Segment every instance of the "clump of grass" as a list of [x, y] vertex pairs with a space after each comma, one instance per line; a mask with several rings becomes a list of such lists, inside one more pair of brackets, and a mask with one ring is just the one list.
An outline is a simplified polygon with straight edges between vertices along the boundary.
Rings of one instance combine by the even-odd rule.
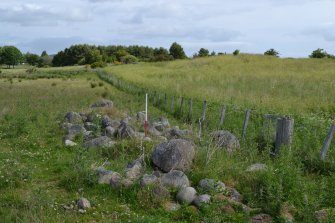
[[50, 85], [52, 86], [56, 86], [58, 84], [54, 82]]
[[104, 98], [107, 98], [108, 97], [108, 93], [109, 92], [105, 91], [100, 95]]
[[99, 82], [98, 86], [99, 84], [99, 88], [100, 87], [104, 86], [104, 83], [103, 82]]
[[93, 82], [90, 83], [91, 88], [93, 88], [97, 87], [97, 84]]

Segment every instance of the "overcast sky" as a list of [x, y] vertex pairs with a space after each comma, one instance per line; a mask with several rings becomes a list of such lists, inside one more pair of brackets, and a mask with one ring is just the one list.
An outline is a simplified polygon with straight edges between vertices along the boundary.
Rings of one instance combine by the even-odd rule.
[[231, 53], [234, 49], [239, 49], [243, 52], [256, 53], [261, 53], [270, 48], [274, 48], [284, 57], [307, 57], [314, 49], [321, 48], [335, 55], [335, 0], [192, 0], [0, 0], [0, 45], [15, 45], [25, 52], [41, 53], [44, 49], [50, 54], [56, 53], [73, 44], [84, 43], [103, 45], [112, 45], [116, 44], [129, 45], [148, 45], [154, 47], [162, 46], [167, 48], [175, 41], [183, 46], [188, 55], [191, 55], [203, 47], [211, 51]]

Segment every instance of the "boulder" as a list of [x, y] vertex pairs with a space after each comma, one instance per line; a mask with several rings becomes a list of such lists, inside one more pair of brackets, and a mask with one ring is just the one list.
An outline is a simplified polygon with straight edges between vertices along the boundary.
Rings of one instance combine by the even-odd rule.
[[138, 179], [141, 175], [142, 169], [142, 165], [140, 161], [139, 160], [135, 160], [133, 161], [127, 165], [127, 167], [125, 171], [125, 175], [127, 179], [134, 180]]
[[110, 182], [111, 187], [115, 189], [119, 189], [122, 185], [122, 180], [123, 180], [120, 174], [119, 174], [115, 172], [114, 173], [111, 177]]
[[163, 124], [160, 122], [154, 122], [152, 123], [151, 124], [151, 128], [153, 128], [160, 132], [163, 132], [165, 128]]
[[221, 148], [225, 148], [227, 151], [232, 152], [240, 148], [240, 145], [238, 140], [236, 136], [229, 132], [228, 131], [220, 130], [221, 131], [216, 131], [212, 133], [211, 134], [216, 145]]
[[136, 115], [136, 118], [138, 122], [143, 123], [144, 123], [145, 119], [145, 115], [146, 117], [145, 112], [146, 111], [140, 111], [142, 112], [138, 112]]
[[155, 185], [155, 184], [159, 183], [159, 178], [156, 176], [152, 174], [148, 175], [150, 174], [144, 174], [141, 180], [140, 181], [140, 186], [142, 187], [146, 187], [151, 185]]
[[101, 120], [101, 122], [102, 128], [106, 128], [107, 126], [111, 126], [113, 120], [108, 116], [106, 115], [104, 115]]
[[252, 172], [263, 171], [267, 169], [267, 165], [266, 164], [256, 163], [257, 164], [253, 164], [249, 166], [246, 170], [248, 172]]
[[193, 201], [196, 197], [196, 190], [192, 187], [184, 187], [178, 192], [176, 197], [177, 201], [183, 204], [189, 204], [193, 202]]
[[98, 168], [97, 173], [98, 171], [98, 183], [101, 184], [110, 184], [111, 179], [112, 179], [114, 174], [119, 174], [109, 170], [107, 170], [103, 168]]
[[203, 204], [207, 204], [210, 203], [211, 196], [207, 194], [202, 194], [204, 195], [200, 195], [196, 197], [193, 201], [193, 203], [196, 207], [200, 208]]
[[121, 138], [121, 139], [125, 139], [134, 138], [136, 137], [136, 133], [133, 127], [124, 122], [121, 122], [121, 123], [117, 130], [117, 136]]
[[97, 127], [94, 123], [90, 122], [85, 122], [84, 124], [84, 128], [88, 131], [96, 131], [97, 129]]
[[243, 198], [241, 194], [234, 188], [229, 187], [227, 188], [230, 196], [230, 199], [237, 202], [242, 202]]
[[110, 139], [110, 138], [106, 136], [102, 136], [88, 141], [84, 143], [84, 147], [89, 149], [92, 148], [106, 147], [108, 148], [114, 145], [116, 143]]
[[159, 121], [163, 126], [165, 128], [169, 128], [170, 126], [168, 119], [164, 117], [160, 117], [159, 120]]
[[116, 133], [116, 129], [111, 126], [108, 126], [105, 128], [104, 135], [110, 138], [113, 138], [114, 137]]
[[75, 137], [79, 135], [84, 134], [86, 130], [81, 125], [77, 124], [73, 124], [68, 130], [68, 132], [65, 138], [66, 139], [71, 140], [71, 141], [75, 139]]
[[168, 189], [162, 185], [158, 183], [158, 184], [155, 185], [153, 189], [153, 193], [157, 198], [162, 199], [166, 199], [170, 198], [170, 193]]
[[75, 124], [81, 124], [83, 123], [82, 118], [79, 113], [71, 111], [72, 112], [69, 112], [66, 114], [64, 119], [65, 119], [64, 121], [68, 123]]
[[193, 143], [182, 139], [175, 139], [164, 142], [157, 145], [154, 150], [151, 157], [153, 164], [165, 172], [168, 172], [173, 169], [177, 170], [186, 171], [190, 170], [192, 165], [195, 154], [195, 149]]
[[160, 179], [162, 185], [168, 188], [179, 188], [188, 187], [190, 184], [188, 178], [182, 171], [177, 170], [173, 170], [170, 172], [162, 175]]
[[87, 199], [82, 197], [82, 198], [79, 199], [77, 203], [79, 209], [83, 209], [83, 210], [87, 209], [91, 207], [90, 203]]
[[225, 189], [225, 185], [224, 183], [220, 181], [215, 181], [214, 179], [210, 179], [206, 178], [201, 180], [200, 180], [198, 184], [198, 189], [202, 192], [214, 192], [219, 193], [224, 191]]
[[251, 222], [254, 223], [272, 223], [273, 221], [271, 216], [267, 214], [258, 214], [254, 216], [253, 215]]
[[177, 127], [174, 127], [170, 129], [167, 129], [165, 134], [167, 138], [184, 138], [186, 136], [191, 134], [192, 133], [188, 130], [181, 130]]
[[93, 131], [85, 131], [84, 134], [84, 141], [88, 141], [94, 139], [96, 137]]
[[113, 102], [109, 100], [105, 99], [102, 99], [98, 101], [91, 105], [91, 108], [112, 108], [113, 106]]
[[163, 134], [161, 132], [157, 130], [154, 126], [150, 125], [148, 131], [151, 136], [160, 136]]

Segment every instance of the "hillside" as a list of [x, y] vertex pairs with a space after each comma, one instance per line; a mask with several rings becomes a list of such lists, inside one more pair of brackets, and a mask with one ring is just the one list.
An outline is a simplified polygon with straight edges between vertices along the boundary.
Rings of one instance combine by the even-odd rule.
[[312, 113], [324, 112], [325, 113], [334, 114], [335, 110], [335, 71], [335, 61], [331, 59], [282, 59], [273, 57], [257, 55], [241, 55], [237, 56], [226, 55], [220, 56], [187, 60], [182, 60], [170, 62], [150, 63], [142, 63], [134, 65], [115, 66], [107, 68], [107, 71], [125, 80], [147, 88], [185, 96], [191, 98], [206, 99], [210, 101], [222, 103], [233, 103], [246, 108], [255, 108], [267, 112], [272, 111], [283, 114]]

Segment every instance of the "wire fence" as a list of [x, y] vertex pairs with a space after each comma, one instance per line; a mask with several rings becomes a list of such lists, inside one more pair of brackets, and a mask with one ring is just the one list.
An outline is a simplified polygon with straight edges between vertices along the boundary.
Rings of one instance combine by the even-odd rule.
[[[96, 72], [99, 78], [111, 84], [115, 87], [125, 92], [138, 96], [140, 100], [145, 98], [145, 94], [148, 93], [150, 103], [154, 106], [180, 120], [191, 125], [193, 129], [199, 130], [199, 126], [204, 135], [216, 130], [225, 130], [229, 131], [238, 137], [244, 148], [249, 148], [256, 147], [262, 149], [274, 149], [277, 130], [278, 119], [285, 117], [289, 117], [294, 120], [293, 136], [291, 148], [296, 151], [299, 156], [306, 159], [325, 159], [327, 151], [327, 160], [334, 160], [335, 156], [335, 151], [331, 150], [334, 146], [334, 140], [332, 140], [335, 131], [334, 120], [316, 116], [308, 116], [288, 114], [265, 114], [255, 109], [244, 108], [230, 102], [221, 104], [203, 99], [186, 97], [182, 95], [176, 95], [169, 92], [164, 92], [157, 88], [152, 87], [146, 88], [111, 74], [103, 70], [97, 70]], [[331, 125], [331, 130], [328, 129]]]

